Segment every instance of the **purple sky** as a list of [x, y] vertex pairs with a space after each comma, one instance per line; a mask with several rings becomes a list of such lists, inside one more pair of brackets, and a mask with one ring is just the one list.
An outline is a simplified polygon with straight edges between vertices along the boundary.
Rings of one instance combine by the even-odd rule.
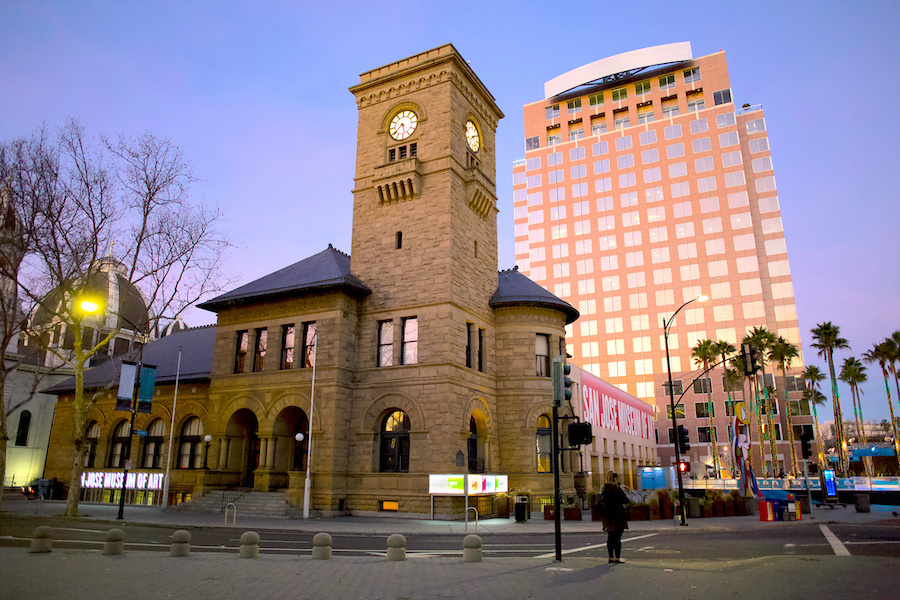
[[[543, 83], [565, 71], [610, 55], [664, 43], [691, 41], [695, 57], [722, 50], [727, 54], [735, 102], [764, 105], [807, 364], [825, 365], [809, 347], [809, 329], [826, 320], [838, 325], [857, 356], [900, 327], [897, 229], [900, 215], [896, 184], [889, 183], [900, 166], [897, 150], [900, 128], [890, 103], [900, 97], [900, 47], [894, 34], [900, 22], [900, 2], [692, 2], [689, 10], [675, 15], [672, 2], [586, 3], [579, 9], [539, 2], [354, 2], [305, 4], [301, 2], [83, 2], [6, 2], [0, 23], [4, 94], [0, 95], [0, 140], [27, 135], [44, 120], [52, 127], [78, 116], [90, 134], [153, 131], [180, 143], [200, 180], [193, 192], [226, 211], [227, 229], [238, 246], [227, 258], [228, 268], [242, 284], [334, 245], [349, 252], [357, 111], [348, 87], [357, 83], [359, 73], [449, 42], [454, 44], [494, 95], [505, 114], [497, 133], [500, 269], [514, 265], [510, 163], [523, 156], [522, 105], [543, 98]], [[888, 417], [880, 371], [873, 366], [863, 403], [867, 420]], [[193, 326], [214, 321], [212, 314], [194, 310], [188, 317]], [[851, 415], [848, 389], [842, 389], [846, 415]]]

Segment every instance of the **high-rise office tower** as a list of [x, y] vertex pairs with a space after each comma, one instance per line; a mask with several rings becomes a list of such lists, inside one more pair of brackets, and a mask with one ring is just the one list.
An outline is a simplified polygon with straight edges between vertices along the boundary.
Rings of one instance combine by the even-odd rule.
[[[689, 355], [699, 339], [726, 340], [737, 346], [750, 328], [761, 326], [799, 346], [800, 339], [790, 271], [764, 114], [760, 105], [735, 106], [724, 51], [693, 59], [689, 43], [677, 43], [628, 52], [582, 66], [545, 83], [545, 99], [524, 105], [525, 157], [513, 167], [516, 258], [521, 271], [579, 309], [581, 316], [567, 334], [568, 350], [577, 364], [641, 399], [657, 404], [664, 393], [654, 387], [654, 376], [667, 372], [662, 323], [686, 302], [704, 293], [711, 300], [684, 307], [669, 333], [673, 373], [695, 370]], [[718, 440], [728, 440], [723, 427]]]

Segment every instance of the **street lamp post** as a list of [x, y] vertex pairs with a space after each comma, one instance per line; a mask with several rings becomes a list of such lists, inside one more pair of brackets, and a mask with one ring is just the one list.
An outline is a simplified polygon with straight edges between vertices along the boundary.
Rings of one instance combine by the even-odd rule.
[[208, 471], [208, 454], [210, 445], [213, 438], [209, 433], [203, 437], [205, 443], [204, 460], [203, 469]]
[[708, 296], [701, 295], [686, 302], [677, 309], [673, 315], [669, 318], [668, 323], [663, 317], [664, 341], [665, 345], [668, 375], [668, 383], [670, 406], [675, 449], [675, 469], [677, 476], [680, 509], [681, 515], [681, 526], [687, 526], [686, 517], [683, 482], [682, 474], [679, 465], [681, 461], [681, 457], [679, 445], [676, 409], [674, 398], [674, 391], [668, 337], [669, 329], [677, 314], [686, 306], [695, 301], [704, 302], [708, 300]]
[[139, 400], [138, 400], [141, 378], [141, 373], [143, 365], [143, 350], [149, 338], [149, 336], [139, 331], [139, 328], [126, 318], [120, 315], [118, 316], [124, 320], [135, 329], [134, 330], [141, 334], [141, 343], [135, 375], [135, 380], [132, 391], [130, 411], [131, 413], [129, 433], [126, 448], [122, 451], [125, 459], [122, 482], [121, 485], [117, 520], [123, 520], [126, 489], [126, 485], [128, 474], [132, 467], [132, 445], [134, 433], [135, 419]]

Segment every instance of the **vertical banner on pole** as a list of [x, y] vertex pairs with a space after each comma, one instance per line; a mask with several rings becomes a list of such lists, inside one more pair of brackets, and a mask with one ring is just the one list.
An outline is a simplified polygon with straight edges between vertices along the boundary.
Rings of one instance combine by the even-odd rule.
[[153, 394], [154, 396], [155, 377], [156, 365], [141, 365], [137, 412], [144, 413], [151, 413]]
[[130, 411], [132, 403], [137, 372], [138, 367], [136, 363], [123, 361], [121, 365], [120, 376], [115, 410], [119, 410]]

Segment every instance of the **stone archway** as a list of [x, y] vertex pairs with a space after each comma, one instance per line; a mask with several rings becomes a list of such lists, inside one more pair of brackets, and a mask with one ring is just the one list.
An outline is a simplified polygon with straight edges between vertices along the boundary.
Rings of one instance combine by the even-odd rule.
[[[273, 482], [274, 487], [287, 487], [287, 473], [294, 471], [305, 472], [307, 468], [310, 430], [308, 417], [303, 410], [295, 406], [288, 406], [279, 412], [273, 423], [273, 435], [270, 442], [275, 445], [272, 451], [273, 460], [271, 466], [275, 474]], [[303, 439], [299, 442], [294, 438], [298, 433], [303, 435]]]
[[259, 426], [257, 417], [251, 410], [244, 408], [233, 413], [228, 422], [225, 429], [225, 438], [226, 450], [224, 457], [220, 457], [220, 467], [224, 462], [224, 470], [239, 473], [239, 485], [246, 487], [254, 487], [254, 471], [259, 467], [262, 450], [258, 433]]

